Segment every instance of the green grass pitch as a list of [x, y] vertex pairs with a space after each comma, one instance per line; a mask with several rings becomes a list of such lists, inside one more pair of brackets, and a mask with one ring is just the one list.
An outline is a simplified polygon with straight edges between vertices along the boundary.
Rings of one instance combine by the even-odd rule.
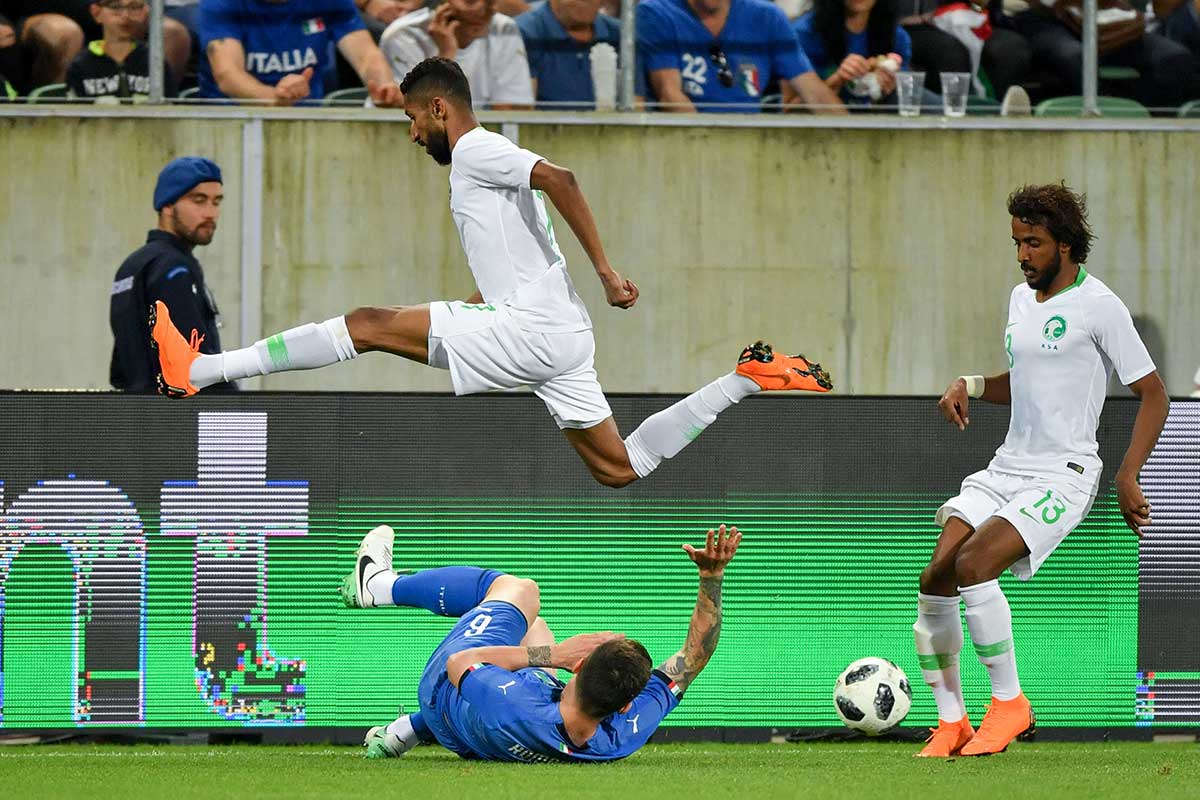
[[530, 765], [466, 762], [436, 747], [421, 747], [399, 760], [367, 761], [358, 748], [322, 746], [148, 746], [87, 745], [0, 747], [0, 785], [6, 798], [119, 798], [126, 800], [257, 797], [304, 798], [457, 798], [613, 798], [676, 797], [688, 800], [768, 798], [876, 798], [892, 800], [946, 798], [1103, 798], [1168, 800], [1200, 797], [1200, 747], [1193, 743], [1024, 743], [999, 756], [941, 761], [914, 759], [912, 744], [861, 742], [806, 744], [653, 744], [626, 761], [603, 765]]

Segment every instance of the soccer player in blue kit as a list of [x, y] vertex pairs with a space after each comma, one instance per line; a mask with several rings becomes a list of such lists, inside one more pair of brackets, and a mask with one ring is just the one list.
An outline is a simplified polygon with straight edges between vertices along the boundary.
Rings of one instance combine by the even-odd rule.
[[[430, 658], [418, 685], [419, 711], [369, 730], [365, 742], [368, 758], [399, 757], [419, 743], [437, 743], [465, 758], [522, 762], [602, 762], [625, 758], [642, 747], [714, 654], [722, 626], [722, 584], [725, 567], [733, 559], [742, 538], [736, 527], [708, 530], [704, 547], [682, 546], [699, 571], [698, 596], [683, 648], [655, 669], [643, 645], [616, 632], [585, 633], [557, 642], [540, 614], [539, 587], [534, 581], [476, 567], [452, 566], [399, 575], [392, 567], [393, 529], [382, 525], [369, 532], [358, 547], [355, 572], [345, 578], [339, 591], [347, 607], [369, 608], [390, 605], [422, 608], [460, 619]], [[554, 675], [555, 668], [575, 674], [566, 684]]]

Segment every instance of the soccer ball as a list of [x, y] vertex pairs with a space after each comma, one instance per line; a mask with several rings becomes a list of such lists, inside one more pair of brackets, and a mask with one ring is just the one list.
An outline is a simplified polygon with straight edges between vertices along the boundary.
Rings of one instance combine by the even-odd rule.
[[846, 726], [870, 736], [877, 736], [887, 732], [900, 723], [910, 710], [912, 693], [906, 674], [892, 661], [876, 657], [867, 657], [851, 663], [837, 680], [833, 696], [837, 713]]

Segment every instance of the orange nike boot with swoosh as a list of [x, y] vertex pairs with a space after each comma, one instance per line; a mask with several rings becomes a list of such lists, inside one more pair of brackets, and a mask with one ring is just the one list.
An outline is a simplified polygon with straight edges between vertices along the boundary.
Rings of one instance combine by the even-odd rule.
[[739, 358], [736, 373], [752, 380], [763, 390], [799, 390], [823, 393], [831, 391], [833, 387], [829, 374], [817, 363], [811, 362], [804, 355], [788, 356], [775, 353], [770, 345], [760, 341], [744, 348]]
[[968, 717], [964, 716], [961, 720], [954, 722], [947, 722], [939, 718], [937, 728], [933, 728], [925, 746], [916, 756], [921, 757], [947, 758], [957, 755], [975, 734]]
[[190, 382], [190, 366], [200, 356], [199, 347], [204, 338], [193, 328], [190, 342], [184, 338], [171, 322], [168, 308], [162, 301], [156, 300], [149, 313], [152, 348], [157, 351], [160, 368], [157, 379], [159, 393], [172, 398], [181, 398], [196, 394], [200, 390]]
[[1018, 738], [1025, 739], [1031, 738], [1035, 732], [1036, 718], [1029, 701], [1023, 693], [1010, 700], [1002, 700], [992, 697], [988, 710], [976, 734], [961, 750], [961, 755], [966, 756], [988, 755], [1003, 752], [1011, 742]]

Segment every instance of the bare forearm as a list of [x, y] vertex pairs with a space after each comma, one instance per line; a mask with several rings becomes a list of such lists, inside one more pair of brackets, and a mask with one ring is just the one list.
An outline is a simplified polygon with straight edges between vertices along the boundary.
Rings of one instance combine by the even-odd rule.
[[1127, 476], [1135, 478], [1145, 463], [1157, 442], [1166, 420], [1169, 410], [1169, 398], [1164, 390], [1144, 393], [1136, 416], [1129, 446], [1118, 470], [1118, 476]]
[[565, 177], [554, 185], [547, 187], [546, 191], [555, 207], [565, 220], [587, 255], [597, 274], [602, 276], [612, 271], [604, 251], [592, 212], [574, 176], [568, 173], [569, 177]]
[[391, 68], [380, 50], [372, 46], [360, 58], [360, 62], [356, 65], [356, 71], [365, 86], [371, 81], [381, 84], [394, 82], [394, 78]]
[[533, 667], [567, 668], [571, 666], [555, 663], [555, 648], [548, 646], [525, 647], [521, 646], [492, 646], [473, 648], [455, 653], [447, 662], [447, 671], [449, 679], [456, 687], [471, 664], [486, 663], [510, 671]]
[[1011, 405], [1011, 398], [1010, 377], [1008, 372], [995, 376], [985, 378], [984, 390], [980, 398], [990, 403], [1004, 405]]
[[718, 644], [722, 625], [722, 577], [701, 577], [699, 591], [684, 647], [663, 665], [662, 670], [684, 689], [690, 684], [710, 660]]

